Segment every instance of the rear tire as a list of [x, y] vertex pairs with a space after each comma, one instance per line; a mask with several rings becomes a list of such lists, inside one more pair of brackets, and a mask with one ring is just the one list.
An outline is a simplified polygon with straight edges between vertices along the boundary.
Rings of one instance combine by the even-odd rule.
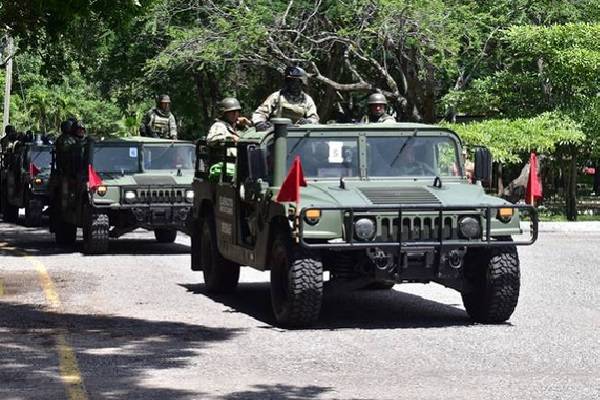
[[25, 224], [30, 227], [42, 226], [42, 220], [43, 204], [41, 201], [32, 199], [28, 201], [25, 210]]
[[108, 252], [109, 242], [109, 217], [105, 214], [90, 214], [86, 218], [83, 229], [83, 251], [87, 254], [102, 254]]
[[233, 292], [236, 288], [239, 280], [240, 266], [233, 262], [224, 258], [219, 252], [217, 247], [216, 234], [213, 220], [209, 216], [202, 225], [202, 234], [200, 242], [200, 259], [207, 291], [211, 293], [226, 293]]
[[173, 229], [165, 229], [159, 228], [161, 229], [155, 229], [154, 232], [155, 238], [157, 242], [162, 243], [172, 243], [176, 240], [177, 236], [177, 231]]
[[501, 323], [508, 320], [517, 306], [520, 288], [520, 271], [518, 254], [515, 246], [504, 246], [488, 250], [476, 251], [466, 255], [464, 275], [466, 291], [461, 294], [466, 311], [474, 321], [484, 323]]
[[271, 257], [271, 299], [273, 311], [278, 324], [287, 327], [298, 328], [307, 327], [315, 323], [318, 319], [321, 307], [323, 294], [323, 266], [320, 258], [315, 254], [297, 246], [293, 246], [290, 239], [287, 235], [281, 233], [276, 236], [272, 246]]

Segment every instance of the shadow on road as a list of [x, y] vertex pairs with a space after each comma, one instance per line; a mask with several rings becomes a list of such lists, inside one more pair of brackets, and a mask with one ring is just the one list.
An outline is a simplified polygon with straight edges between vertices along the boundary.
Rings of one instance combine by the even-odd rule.
[[225, 400], [263, 400], [267, 399], [272, 400], [292, 400], [315, 399], [320, 399], [322, 395], [332, 392], [333, 388], [329, 387], [314, 386], [314, 385], [302, 387], [298, 386], [286, 385], [278, 384], [280, 385], [254, 385], [253, 390], [241, 391], [232, 393], [218, 398]]
[[177, 322], [152, 321], [118, 316], [66, 314], [50, 312], [34, 306], [0, 302], [0, 398], [10, 397], [20, 392], [26, 399], [65, 399], [64, 390], [57, 374], [56, 329], [67, 329], [69, 342], [75, 352], [87, 391], [95, 399], [194, 399], [205, 398], [207, 394], [171, 388], [153, 388], [142, 383], [152, 371], [187, 367], [188, 358], [197, 357], [203, 349], [215, 343], [230, 340], [243, 332], [238, 329], [214, 328]]
[[[313, 329], [332, 329], [349, 328], [372, 329], [421, 328], [432, 328], [454, 326], [465, 326], [473, 324], [465, 312], [453, 305], [449, 305], [429, 300], [416, 295], [405, 293], [395, 290], [385, 290], [369, 291], [363, 290], [338, 294], [325, 294], [319, 321]], [[206, 292], [204, 284], [179, 284], [190, 292], [197, 294], [202, 294], [230, 308], [232, 312], [241, 312], [269, 325], [274, 326], [275, 322], [271, 309], [269, 283], [241, 283], [234, 294], [210, 294]]]
[[[69, 254], [82, 251], [82, 245], [81, 234], [74, 246], [60, 246], [56, 244], [53, 234], [43, 227], [30, 228], [14, 225], [2, 224], [0, 232], [0, 242], [5, 242], [5, 246], [13, 249], [0, 249], [0, 254], [11, 256], [18, 256], [17, 252], [25, 252], [32, 256], [47, 256]], [[111, 240], [107, 255], [151, 255], [155, 256], [164, 255], [189, 254], [190, 250], [189, 246], [177, 243], [156, 243], [152, 232], [136, 232], [132, 235], [144, 235], [144, 238], [135, 238], [127, 237]]]

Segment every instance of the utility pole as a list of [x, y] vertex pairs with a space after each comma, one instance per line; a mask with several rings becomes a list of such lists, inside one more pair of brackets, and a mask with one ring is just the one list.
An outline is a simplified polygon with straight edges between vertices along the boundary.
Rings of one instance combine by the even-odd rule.
[[10, 109], [10, 98], [12, 82], [13, 57], [14, 53], [13, 46], [13, 38], [7, 34], [7, 38], [6, 55], [7, 59], [6, 66], [5, 89], [4, 97], [3, 118], [3, 129], [0, 134], [4, 136], [5, 129], [10, 121], [9, 117]]

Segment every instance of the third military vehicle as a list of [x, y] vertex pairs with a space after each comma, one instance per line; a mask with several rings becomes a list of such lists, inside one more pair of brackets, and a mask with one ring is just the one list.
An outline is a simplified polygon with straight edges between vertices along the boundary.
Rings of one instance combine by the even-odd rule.
[[86, 139], [81, 144], [72, 146], [67, 154], [61, 156], [67, 161], [68, 168], [60, 168], [60, 153], [53, 161], [51, 185], [52, 190], [51, 229], [55, 234], [57, 243], [67, 244], [75, 242], [77, 226], [83, 228], [83, 248], [85, 253], [103, 253], [107, 251], [110, 238], [116, 238], [137, 228], [153, 229], [157, 242], [167, 243], [175, 241], [178, 230], [185, 231], [193, 197], [191, 186], [195, 157], [194, 144], [183, 141], [136, 137], [127, 139], [96, 140]]
[[8, 222], [17, 222], [19, 208], [25, 208], [25, 222], [27, 226], [41, 226], [43, 209], [48, 202], [48, 192], [47, 188], [50, 171], [52, 146], [44, 144], [40, 141], [36, 142], [16, 141], [11, 148], [2, 153], [2, 166], [0, 174], [1, 187], [0, 200], [4, 220]]
[[[211, 146], [198, 141], [192, 217], [192, 270], [203, 270], [207, 290], [211, 292], [233, 291], [238, 283], [240, 264], [270, 271], [272, 307], [276, 321], [283, 326], [302, 327], [314, 323], [319, 316], [324, 286], [324, 270], [329, 272], [328, 290], [383, 289], [404, 282], [435, 282], [461, 292], [466, 312], [477, 322], [496, 323], [508, 320], [517, 304], [520, 286], [520, 268], [516, 245], [532, 244], [537, 239], [537, 215], [533, 207], [513, 204], [486, 194], [482, 185], [468, 182], [460, 137], [444, 128], [419, 124], [341, 124], [288, 126], [286, 120], [275, 120], [275, 130], [265, 136], [248, 133], [233, 145]], [[491, 156], [486, 148], [476, 148], [474, 179], [480, 182], [491, 181]], [[522, 213], [530, 222], [525, 236], [521, 227]], [[237, 147], [237, 157], [231, 157], [227, 146]], [[235, 170], [223, 167], [224, 162], [235, 166]], [[511, 235], [523, 236], [514, 241]]]

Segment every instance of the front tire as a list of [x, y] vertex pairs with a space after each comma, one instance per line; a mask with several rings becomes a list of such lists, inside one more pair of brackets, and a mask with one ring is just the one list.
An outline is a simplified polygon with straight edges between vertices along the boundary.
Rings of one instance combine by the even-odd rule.
[[89, 213], [83, 227], [83, 251], [87, 254], [102, 254], [108, 252], [109, 242], [109, 217], [105, 214], [96, 214], [96, 215]]
[[202, 234], [200, 242], [200, 260], [205, 282], [206, 288], [209, 293], [226, 293], [233, 292], [236, 288], [239, 280], [240, 266], [233, 262], [224, 258], [220, 253], [217, 247], [216, 234], [214, 224], [211, 218], [207, 218], [202, 225]]
[[466, 290], [461, 294], [466, 311], [474, 321], [482, 323], [501, 323], [508, 320], [517, 306], [520, 288], [520, 268], [518, 254], [515, 246], [504, 246], [488, 250], [474, 251], [471, 256], [467, 253], [464, 275]]
[[172, 243], [176, 240], [177, 236], [177, 231], [173, 229], [155, 229], [154, 232], [155, 238], [158, 243]]
[[273, 310], [277, 323], [283, 326], [296, 328], [307, 327], [315, 323], [319, 317], [323, 294], [323, 266], [320, 258], [315, 254], [292, 244], [290, 238], [283, 234], [279, 234], [273, 242], [271, 254], [271, 300]]

